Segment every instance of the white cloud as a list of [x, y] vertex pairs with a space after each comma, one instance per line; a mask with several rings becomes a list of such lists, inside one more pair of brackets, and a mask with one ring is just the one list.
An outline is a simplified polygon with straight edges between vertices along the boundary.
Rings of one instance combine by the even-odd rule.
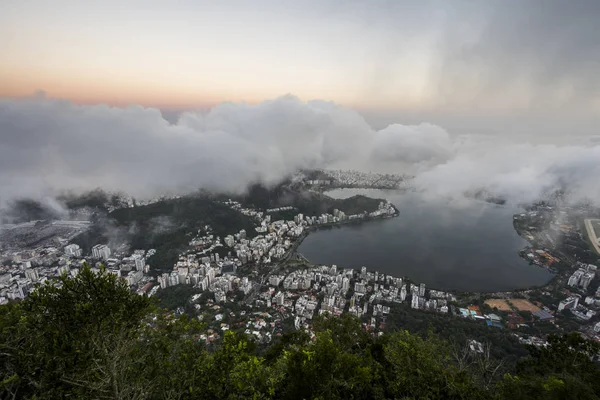
[[222, 191], [242, 191], [252, 182], [274, 183], [300, 168], [332, 168], [341, 167], [417, 174], [415, 186], [436, 195], [455, 196], [484, 188], [494, 194], [518, 201], [535, 199], [549, 189], [568, 184], [576, 198], [590, 197], [600, 200], [600, 146], [591, 143], [579, 146], [553, 146], [501, 142], [483, 136], [453, 137], [440, 127], [426, 123], [409, 126], [394, 124], [379, 131], [373, 130], [359, 113], [323, 100], [304, 102], [290, 95], [254, 105], [226, 103], [216, 106], [207, 113], [184, 113], [174, 125], [165, 120], [159, 110], [137, 106], [118, 108], [103, 106], [79, 106], [66, 101], [36, 97], [24, 100], [4, 99], [0, 103], [0, 202], [19, 196], [43, 197], [64, 190], [87, 190], [99, 187], [109, 190], [122, 190], [137, 196], [146, 196], [169, 191], [189, 191], [201, 188]]
[[414, 183], [417, 188], [439, 195], [456, 196], [466, 192], [474, 192], [481, 189], [485, 189], [494, 195], [501, 196], [514, 203], [532, 201], [543, 197], [550, 192], [560, 188], [569, 189], [572, 201], [588, 199], [600, 204], [600, 146], [564, 146], [500, 143], [496, 141], [479, 141], [476, 145], [466, 145], [458, 148], [456, 156], [447, 162], [440, 164], [417, 176]]

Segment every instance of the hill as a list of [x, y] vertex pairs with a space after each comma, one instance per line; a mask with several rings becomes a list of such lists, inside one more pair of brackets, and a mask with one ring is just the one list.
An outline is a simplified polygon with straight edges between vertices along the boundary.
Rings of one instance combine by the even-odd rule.
[[306, 215], [319, 215], [323, 213], [332, 213], [334, 209], [338, 209], [347, 214], [357, 214], [366, 211], [370, 212], [377, 210], [380, 202], [385, 200], [366, 197], [367, 196], [358, 195], [345, 199], [335, 199], [322, 193], [305, 189], [301, 186], [288, 181], [271, 188], [260, 185], [252, 185], [244, 195], [232, 197], [246, 206], [261, 210], [265, 210], [279, 207], [288, 206], [294, 207], [297, 211]]
[[100, 243], [111, 243], [113, 248], [122, 243], [127, 243], [134, 249], [157, 249], [156, 254], [147, 260], [149, 264], [155, 272], [170, 270], [177, 259], [180, 252], [186, 248], [190, 240], [189, 234], [209, 225], [217, 236], [223, 236], [245, 229], [250, 237], [256, 234], [254, 228], [255, 224], [252, 219], [207, 196], [193, 195], [174, 199], [162, 200], [152, 204], [118, 209], [105, 215], [98, 216], [89, 231], [77, 237], [74, 242], [80, 245], [85, 251], [89, 251], [93, 245]]

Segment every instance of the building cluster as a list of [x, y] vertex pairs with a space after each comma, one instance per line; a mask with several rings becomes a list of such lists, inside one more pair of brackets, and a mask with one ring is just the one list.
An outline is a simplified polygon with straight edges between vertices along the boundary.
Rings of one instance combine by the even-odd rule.
[[0, 265], [0, 304], [4, 304], [11, 300], [21, 299], [27, 296], [34, 287], [35, 283], [43, 283], [50, 278], [59, 276], [64, 273], [76, 275], [80, 262], [67, 255], [57, 247], [47, 246], [31, 250], [3, 252], [0, 256], [5, 265]]
[[[585, 296], [583, 303], [581, 300], [583, 296], [577, 293], [572, 293], [566, 298], [561, 301], [558, 306], [558, 311], [569, 310], [577, 318], [582, 321], [588, 321], [594, 317], [600, 308], [600, 285], [593, 296]], [[573, 290], [577, 290], [584, 294], [588, 289], [591, 283], [596, 276], [597, 266], [578, 262], [574, 266], [575, 270], [572, 275], [568, 278], [567, 285], [573, 288]]]
[[[282, 259], [288, 252], [295, 240], [303, 236], [308, 228], [326, 224], [331, 224], [360, 219], [385, 217], [394, 215], [397, 211], [390, 202], [381, 202], [376, 210], [370, 213], [366, 212], [359, 214], [347, 215], [342, 211], [337, 209], [333, 210], [333, 214], [325, 213], [318, 216], [306, 216], [301, 213], [296, 214], [292, 220], [283, 220], [271, 221], [271, 214], [243, 207], [239, 202], [229, 200], [223, 203], [245, 215], [255, 218], [258, 226], [254, 229], [258, 235], [251, 239], [247, 239], [247, 233], [243, 230], [234, 235], [229, 235], [224, 238], [224, 244], [231, 249], [236, 258], [243, 264], [250, 262], [266, 264]], [[273, 212], [294, 210], [294, 207], [287, 206], [267, 211]]]
[[[250, 306], [263, 309], [279, 317], [274, 322], [289, 318], [293, 320], [296, 328], [310, 328], [313, 317], [326, 312], [333, 315], [340, 315], [344, 312], [348, 312], [360, 318], [367, 319], [367, 328], [380, 328], [384, 326], [393, 304], [409, 301], [412, 308], [448, 313], [448, 302], [456, 299], [453, 295], [445, 292], [433, 290], [427, 291], [424, 284], [416, 284], [405, 282], [401, 279], [376, 272], [370, 272], [364, 267], [359, 271], [351, 269], [338, 270], [336, 265], [330, 266], [316, 266], [281, 274], [274, 273], [268, 276], [263, 285], [244, 278], [240, 279], [233, 276], [225, 278], [228, 283], [223, 285], [208, 285], [207, 290], [214, 293], [215, 302], [223, 304], [235, 301], [235, 290], [243, 290], [246, 295], [252, 289], [263, 289], [254, 296]], [[218, 282], [223, 276], [216, 275], [209, 282]]]
[[[586, 306], [580, 303], [581, 296], [577, 294], [573, 294], [566, 298], [559, 303], [558, 307], [558, 311], [569, 310], [574, 316], [583, 321], [588, 321], [596, 315], [598, 311], [591, 309], [592, 307], [597, 308], [600, 301], [597, 297], [587, 297], [585, 300]], [[600, 292], [600, 290], [596, 293]]]
[[[237, 201], [230, 200], [223, 202], [229, 207], [255, 219], [257, 226], [255, 231], [259, 234], [250, 239], [245, 230], [225, 236], [221, 244], [221, 239], [211, 234], [211, 228], [207, 226], [196, 235], [189, 243], [191, 248], [180, 255], [179, 259], [172, 272], [163, 274], [157, 279], [161, 288], [183, 284], [193, 285], [201, 289], [213, 292], [218, 302], [226, 301], [228, 292], [240, 289], [246, 294], [252, 289], [253, 283], [248, 281], [247, 278], [237, 279], [234, 275], [238, 267], [251, 262], [262, 264], [268, 264], [282, 259], [288, 254], [294, 242], [303, 235], [308, 227], [326, 223], [335, 223], [355, 218], [378, 217], [393, 215], [397, 210], [388, 202], [381, 202], [374, 212], [348, 216], [340, 210], [334, 210], [333, 214], [324, 214], [318, 217], [308, 217], [299, 212], [290, 220], [271, 221], [271, 215], [249, 208], [245, 208]], [[293, 206], [269, 210], [273, 212], [293, 210]], [[228, 255], [221, 258], [217, 248], [223, 248]]]
[[5, 252], [0, 255], [4, 260], [10, 260], [9, 264], [0, 266], [0, 304], [4, 304], [10, 300], [21, 299], [27, 296], [33, 289], [36, 283], [43, 283], [50, 279], [66, 274], [73, 277], [77, 276], [82, 264], [87, 262], [93, 266], [92, 270], [98, 272], [100, 264], [104, 265], [107, 271], [123, 278], [131, 288], [141, 294], [146, 292], [150, 287], [146, 285], [152, 280], [147, 274], [150, 268], [146, 263], [146, 258], [154, 254], [156, 250], [136, 250], [130, 254], [118, 250], [114, 255], [108, 245], [97, 245], [93, 247], [91, 257], [83, 258], [81, 247], [73, 243], [61, 247], [44, 247], [32, 250], [13, 252]]
[[572, 287], [579, 287], [586, 290], [596, 275], [597, 267], [596, 265], [579, 263], [575, 266], [579, 268], [569, 277], [567, 284]]
[[281, 259], [286, 253], [292, 244], [291, 240], [300, 236], [303, 231], [303, 227], [297, 225], [292, 221], [275, 221], [274, 223], [266, 225], [262, 225], [264, 233], [248, 239], [246, 233], [243, 229], [238, 233], [234, 235], [229, 235], [224, 238], [225, 245], [232, 250], [232, 252], [242, 264], [253, 262], [268, 264], [274, 260]]
[[111, 252], [110, 248], [106, 245], [102, 244], [99, 244], [92, 247], [92, 257], [98, 259], [107, 260], [111, 257]]
[[[570, 317], [580, 325], [577, 331], [596, 340], [600, 339], [595, 323], [600, 307], [600, 289], [594, 292], [590, 290], [597, 278], [597, 265], [579, 262], [575, 263], [571, 269], [565, 268], [569, 258], [594, 262], [597, 256], [589, 242], [593, 240], [593, 229], [590, 233], [592, 220], [588, 219], [590, 215], [594, 215], [599, 211], [585, 204], [573, 205], [562, 205], [533, 204], [528, 211], [514, 216], [514, 226], [518, 233], [530, 242], [531, 246], [521, 251], [521, 256], [531, 262], [547, 268], [560, 277], [549, 284], [551, 289], [558, 290], [565, 294], [557, 307], [555, 302], [544, 304], [542, 313], [552, 314], [552, 310], [559, 312], [570, 311], [562, 316]], [[540, 293], [546, 298], [555, 298], [548, 290]], [[532, 314], [542, 319], [546, 319], [547, 315]], [[579, 225], [583, 218], [585, 229]]]
[[322, 170], [321, 173], [322, 177], [319, 179], [307, 180], [306, 183], [310, 185], [346, 187], [368, 188], [381, 189], [397, 189], [401, 187], [403, 183], [409, 180], [409, 177], [399, 174], [387, 174], [368, 172], [364, 172], [349, 170]]
[[577, 221], [587, 212], [585, 208], [560, 206], [561, 208], [545, 205], [536, 205], [532, 210], [514, 216], [513, 221], [518, 233], [536, 247], [528, 247], [521, 252], [522, 257], [535, 264], [545, 267], [555, 272], [554, 264], [559, 263], [560, 259], [555, 255], [550, 254], [549, 249], [555, 249], [560, 248], [578, 255], [578, 259], [585, 253], [591, 255], [589, 246], [582, 239], [581, 231], [577, 229]]

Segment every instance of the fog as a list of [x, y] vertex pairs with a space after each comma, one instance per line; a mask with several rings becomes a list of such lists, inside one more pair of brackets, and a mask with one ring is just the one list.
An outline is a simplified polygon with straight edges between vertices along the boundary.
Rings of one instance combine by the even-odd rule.
[[[242, 103], [222, 103], [207, 111], [182, 113], [176, 123], [167, 122], [158, 109], [136, 106], [118, 108], [101, 105], [76, 105], [68, 101], [51, 99], [39, 95], [24, 99], [0, 99], [0, 203], [23, 197], [49, 198], [66, 190], [83, 191], [99, 187], [111, 191], [122, 191], [137, 197], [148, 197], [165, 193], [186, 193], [200, 188], [220, 192], [243, 192], [250, 183], [275, 184], [298, 169], [315, 168], [351, 168], [366, 171], [405, 173], [416, 176], [412, 184], [416, 189], [438, 196], [462, 196], [467, 192], [483, 189], [514, 202], [533, 201], [558, 188], [569, 189], [572, 200], [593, 199], [597, 204], [600, 197], [600, 147], [593, 137], [586, 143], [567, 145], [526, 143], [499, 135], [457, 135], [433, 124], [402, 125], [402, 121], [379, 130], [373, 129], [358, 112], [326, 101], [319, 100], [304, 102], [290, 95], [253, 105]], [[532, 136], [543, 137], [544, 132], [530, 132]]]

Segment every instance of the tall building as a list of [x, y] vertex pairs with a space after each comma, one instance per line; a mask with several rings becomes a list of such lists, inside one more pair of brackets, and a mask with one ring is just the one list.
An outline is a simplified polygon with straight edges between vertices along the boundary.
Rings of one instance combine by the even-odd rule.
[[158, 282], [160, 285], [161, 289], [164, 289], [168, 287], [169, 285], [169, 274], [165, 273], [164, 273], [159, 277], [158, 278]]
[[588, 287], [591, 282], [594, 278], [595, 273], [593, 272], [586, 272], [586, 273], [582, 275], [580, 279], [579, 284], [584, 290], [587, 290]]
[[403, 284], [400, 291], [400, 297], [401, 301], [403, 301], [405, 300], [407, 295], [407, 291], [406, 284]]
[[134, 258], [135, 262], [136, 270], [139, 271], [143, 271], [143, 270], [145, 266], [145, 258], [142, 256], [138, 256]]
[[39, 275], [36, 269], [26, 269], [25, 272], [25, 277], [33, 282], [37, 282], [38, 278], [39, 280]]
[[561, 311], [565, 309], [573, 309], [577, 307], [579, 299], [579, 297], [575, 296], [571, 296], [560, 302], [558, 307], [558, 311]]
[[280, 276], [276, 275], [273, 275], [269, 277], [269, 284], [273, 286], [279, 286], [281, 280]]
[[138, 283], [143, 277], [143, 272], [141, 271], [132, 271], [128, 274], [127, 278], [127, 282], [129, 286], [132, 286]]
[[76, 257], [81, 257], [82, 251], [79, 245], [75, 244], [70, 244], [66, 246], [65, 245], [64, 250], [65, 254], [69, 256]]
[[175, 286], [180, 284], [180, 275], [175, 272], [174, 272], [169, 275], [169, 286]]
[[273, 301], [274, 301], [276, 305], [281, 306], [284, 304], [284, 294], [283, 292], [279, 292], [273, 297]]
[[366, 291], [365, 284], [361, 282], [356, 282], [354, 288], [355, 293], [362, 294], [366, 293]]
[[578, 270], [574, 272], [571, 276], [568, 281], [568, 285], [571, 286], [577, 286], [579, 283], [581, 278], [584, 273], [584, 270], [582, 269], [578, 269]]
[[367, 272], [367, 268], [364, 266], [362, 266], [361, 269], [360, 277], [363, 279], [366, 279]]
[[349, 289], [350, 283], [350, 279], [348, 277], [344, 277], [342, 281], [342, 291], [347, 292]]
[[229, 247], [233, 247], [235, 243], [235, 240], [233, 236], [231, 235], [229, 235], [225, 237], [224, 240], [225, 245]]
[[69, 274], [70, 270], [69, 266], [65, 266], [67, 265], [58, 268], [58, 274], [60, 275], [65, 274]]
[[411, 308], [415, 309], [419, 308], [420, 304], [420, 297], [418, 296], [413, 295], [411, 299]]
[[109, 247], [105, 245], [103, 245], [97, 244], [99, 245], [95, 245], [92, 249], [92, 255], [94, 258], [106, 260], [110, 257], [111, 253], [111, 251]]

